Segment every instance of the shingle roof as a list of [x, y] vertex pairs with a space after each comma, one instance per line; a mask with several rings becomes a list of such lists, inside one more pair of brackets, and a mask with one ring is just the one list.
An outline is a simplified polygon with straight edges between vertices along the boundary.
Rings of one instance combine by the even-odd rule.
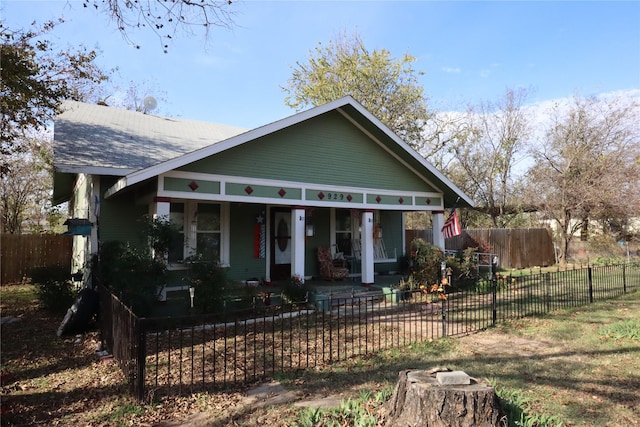
[[58, 172], [74, 172], [90, 169], [101, 169], [105, 174], [124, 175], [177, 157], [242, 133], [244, 129], [223, 125], [176, 118], [163, 117], [104, 106], [75, 102], [65, 102], [62, 113], [55, 118], [54, 165]]

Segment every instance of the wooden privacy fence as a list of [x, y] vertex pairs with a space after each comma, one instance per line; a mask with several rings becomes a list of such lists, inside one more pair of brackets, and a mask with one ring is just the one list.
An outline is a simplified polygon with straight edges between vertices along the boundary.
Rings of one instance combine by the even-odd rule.
[[72, 237], [65, 235], [39, 234], [30, 235], [8, 234], [2, 233], [0, 237], [0, 280], [2, 284], [22, 282], [32, 268], [53, 265], [71, 266], [72, 250]]
[[[488, 252], [498, 255], [499, 261], [498, 266], [504, 268], [525, 268], [537, 266], [549, 266], [555, 264], [555, 255], [552, 237], [550, 231], [546, 228], [528, 228], [512, 229], [464, 229], [461, 235], [446, 239], [445, 246], [447, 250], [460, 250], [470, 247], [477, 247], [484, 243], [490, 246]], [[408, 246], [415, 237], [423, 238], [428, 242], [433, 242], [432, 230], [406, 230], [406, 241]]]

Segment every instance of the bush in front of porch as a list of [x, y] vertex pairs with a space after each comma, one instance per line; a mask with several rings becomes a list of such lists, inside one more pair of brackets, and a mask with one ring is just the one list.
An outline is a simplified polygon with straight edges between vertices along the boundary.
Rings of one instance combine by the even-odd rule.
[[145, 316], [151, 313], [152, 308], [158, 297], [158, 292], [166, 278], [166, 264], [162, 261], [150, 257], [148, 252], [138, 250], [127, 243], [119, 241], [108, 241], [102, 243], [98, 253], [92, 258], [91, 269], [95, 285], [102, 285], [106, 287], [134, 312], [137, 316]]

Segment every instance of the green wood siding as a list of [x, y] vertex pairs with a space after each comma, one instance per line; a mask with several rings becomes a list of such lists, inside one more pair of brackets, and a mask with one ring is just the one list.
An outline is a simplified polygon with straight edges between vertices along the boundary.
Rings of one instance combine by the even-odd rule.
[[178, 170], [196, 172], [323, 184], [327, 185], [372, 188], [406, 191], [435, 191], [430, 186], [356, 128], [339, 113], [334, 111], [231, 149], [213, 156], [182, 167]]
[[250, 185], [246, 184], [229, 183], [225, 185], [225, 195], [236, 195], [248, 197], [256, 197], [279, 198], [286, 200], [301, 200], [302, 191], [298, 188], [266, 186], [253, 184]]
[[[100, 205], [100, 241], [106, 241], [117, 240], [127, 242], [140, 249], [143, 245], [140, 234], [140, 225], [139, 221], [148, 213], [148, 206], [137, 204], [134, 192], [124, 192], [108, 199], [102, 198]], [[101, 178], [101, 188], [108, 188], [115, 183], [115, 179], [107, 178]]]
[[410, 195], [397, 195], [392, 196], [386, 195], [368, 194], [366, 203], [371, 204], [376, 204], [376, 203], [384, 205], [396, 205], [400, 206], [404, 204], [407, 205], [411, 205], [412, 199]]
[[439, 197], [416, 197], [415, 200], [415, 204], [418, 206], [440, 206], [443, 200]]
[[402, 238], [404, 231], [402, 228], [402, 220], [403, 212], [395, 211], [380, 211], [379, 221], [383, 231], [383, 239], [388, 257], [391, 258], [395, 255], [397, 258], [397, 262], [387, 263], [375, 263], [375, 272], [381, 272], [399, 271], [400, 260], [403, 255], [404, 249], [402, 243]]
[[199, 180], [185, 179], [169, 177], [164, 177], [164, 189], [171, 191], [184, 191], [196, 193], [220, 194], [220, 183], [218, 182]]

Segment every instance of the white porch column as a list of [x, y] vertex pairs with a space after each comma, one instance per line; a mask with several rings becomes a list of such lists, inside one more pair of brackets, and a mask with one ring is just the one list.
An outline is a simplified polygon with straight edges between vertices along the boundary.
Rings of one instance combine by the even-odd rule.
[[442, 231], [444, 224], [444, 211], [432, 211], [432, 222], [433, 244], [438, 247], [444, 251], [445, 249], [445, 240]]
[[369, 285], [374, 283], [374, 262], [373, 221], [373, 211], [366, 210], [362, 212], [361, 225], [361, 270], [362, 274], [361, 281], [362, 285]]
[[306, 221], [305, 216], [305, 207], [297, 207], [292, 210], [292, 218], [291, 222], [292, 226], [291, 235], [292, 252], [291, 257], [291, 275], [299, 277], [304, 281], [305, 271], [305, 225]]
[[99, 227], [100, 205], [101, 192], [100, 185], [100, 177], [96, 175], [92, 175], [91, 191], [90, 193], [92, 198], [89, 204], [90, 207], [89, 212], [89, 217], [90, 221], [93, 225], [91, 229], [90, 242], [90, 249], [89, 251], [91, 255], [98, 253], [99, 237]]
[[[164, 197], [155, 197], [153, 202], [150, 206], [150, 210], [149, 215], [154, 219], [166, 221], [170, 221], [170, 198]], [[168, 262], [168, 254], [165, 254], [165, 262], [169, 263]], [[187, 226], [185, 222], [185, 235], [187, 232]], [[155, 253], [153, 255], [155, 258]]]
[[[159, 219], [167, 221], [170, 220], [170, 205], [171, 199], [166, 197], [154, 197], [153, 202], [149, 206], [149, 216], [154, 219]], [[159, 286], [157, 290], [158, 290], [158, 301], [166, 301], [166, 290], [165, 286]], [[168, 254], [165, 255], [165, 263], [169, 264], [168, 263]], [[188, 226], [185, 223], [185, 234]], [[155, 253], [153, 255], [155, 258]]]
[[161, 219], [167, 221], [170, 219], [170, 198], [164, 197], [155, 197], [153, 203], [150, 207], [150, 211], [149, 214], [155, 219]]

